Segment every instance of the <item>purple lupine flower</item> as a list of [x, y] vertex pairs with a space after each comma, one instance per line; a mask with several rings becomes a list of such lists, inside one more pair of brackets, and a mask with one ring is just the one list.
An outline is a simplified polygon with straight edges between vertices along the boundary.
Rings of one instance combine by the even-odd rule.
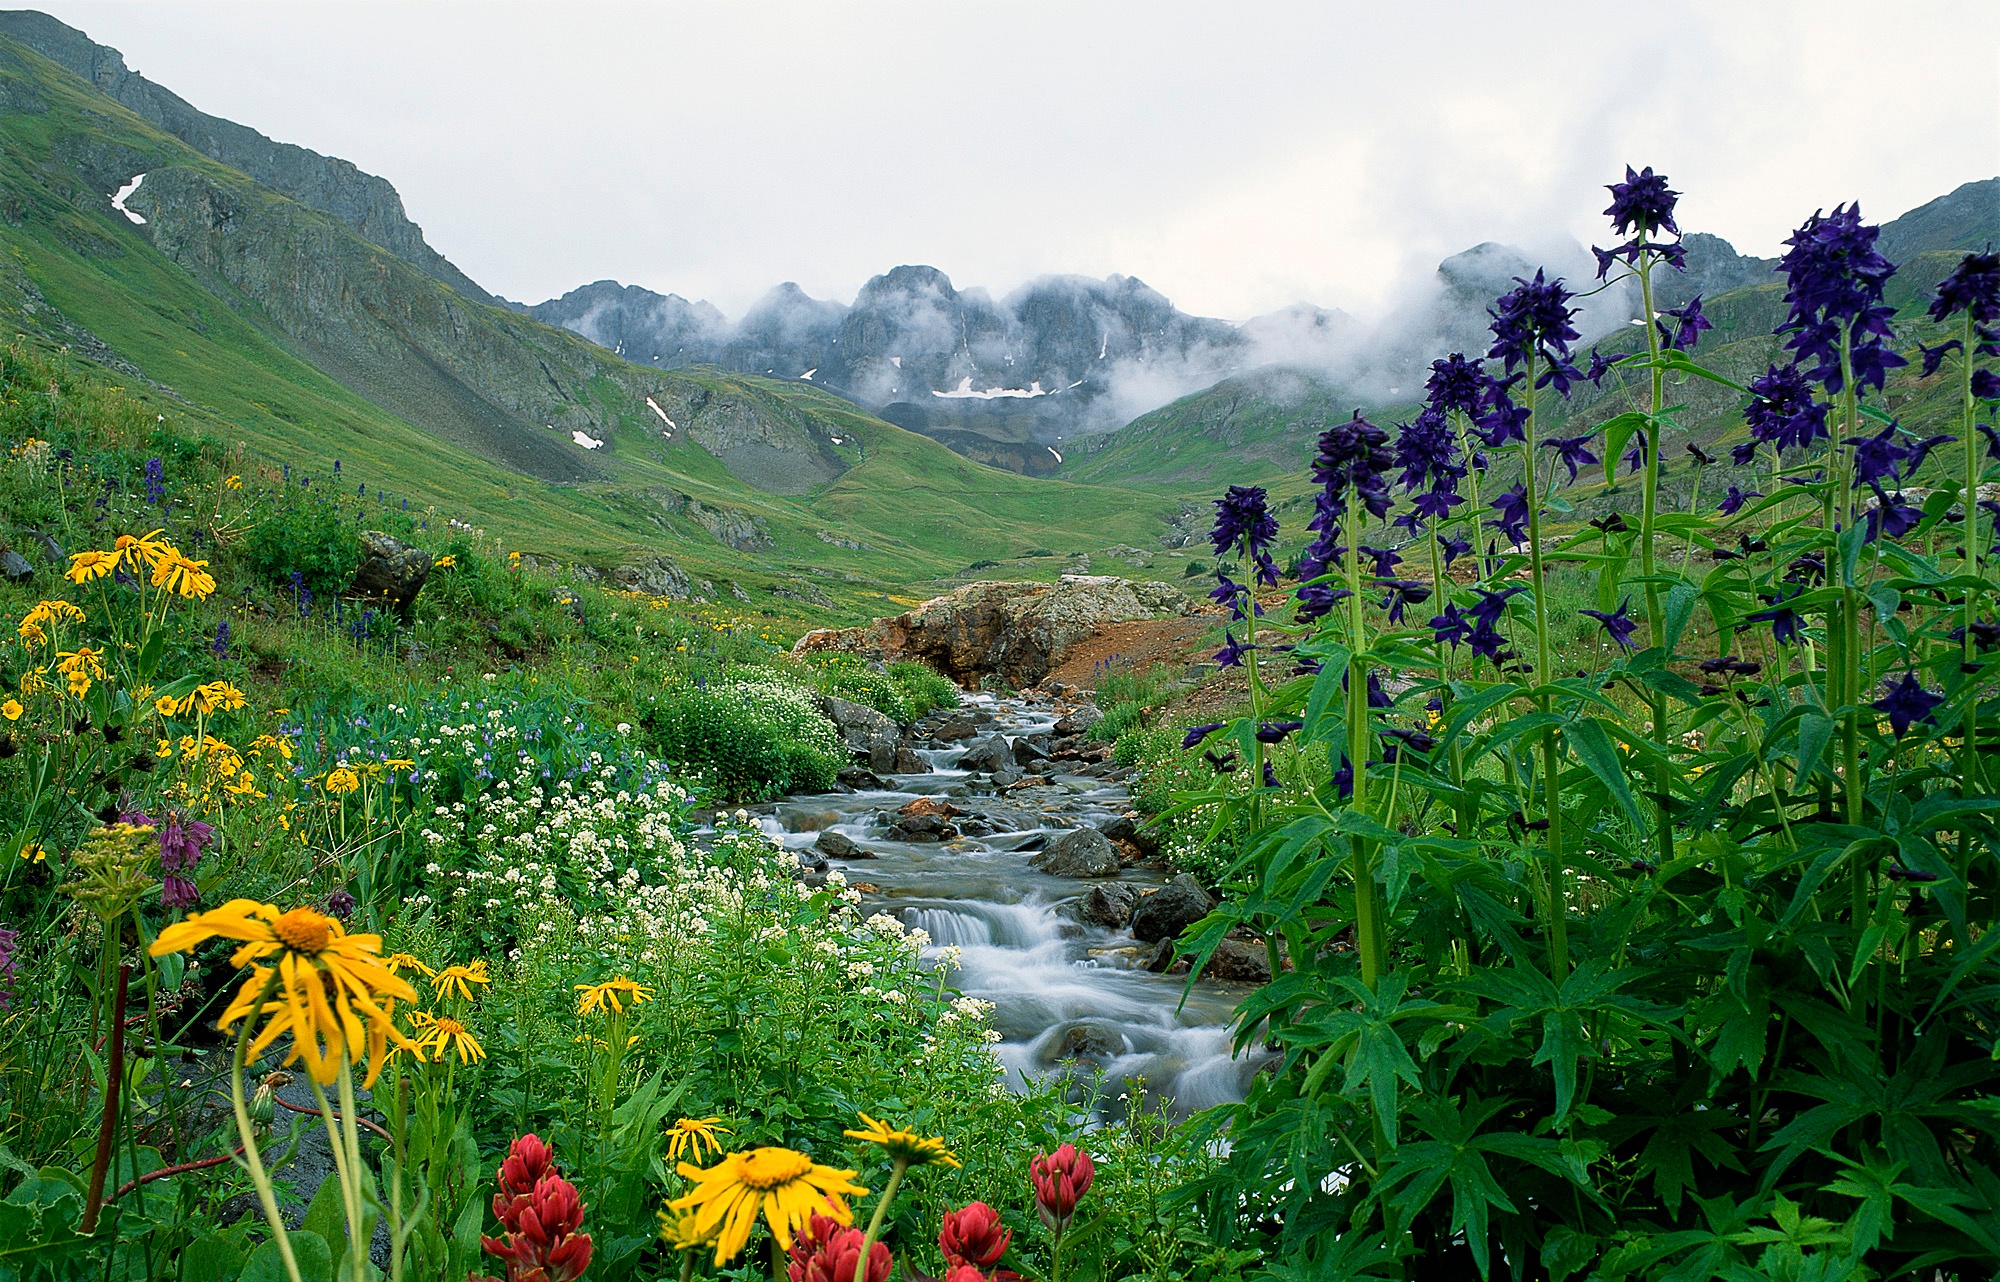
[[1382, 604], [1387, 609], [1389, 622], [1400, 624], [1403, 620], [1405, 608], [1409, 605], [1420, 604], [1428, 599], [1433, 592], [1429, 584], [1414, 580], [1390, 579], [1382, 581], [1381, 585], [1390, 589]]
[[1279, 531], [1278, 523], [1268, 512], [1266, 491], [1261, 487], [1230, 486], [1223, 498], [1215, 501], [1216, 519], [1210, 536], [1216, 555], [1224, 555], [1241, 542], [1258, 568], [1257, 577], [1270, 586], [1275, 586], [1279, 578], [1269, 550]]
[[[2000, 252], [1968, 253], [1938, 286], [1929, 310], [1931, 319], [1942, 322], [1960, 311], [1969, 311], [1976, 325], [1984, 326], [2000, 320]], [[1989, 342], [1996, 341], [1991, 335], [1981, 335]]]
[[162, 460], [156, 456], [148, 459], [144, 467], [145, 498], [148, 503], [163, 506], [165, 501], [164, 472]]
[[1774, 638], [1779, 644], [1790, 644], [1796, 640], [1802, 626], [1800, 617], [1784, 603], [1800, 595], [1804, 588], [1795, 586], [1790, 593], [1763, 593], [1765, 600], [1772, 608], [1745, 616], [1745, 623], [1768, 622], [1772, 625]]
[[1613, 230], [1622, 236], [1636, 230], [1650, 236], [1663, 229], [1677, 236], [1680, 232], [1673, 217], [1679, 193], [1668, 188], [1665, 174], [1656, 175], [1650, 166], [1636, 173], [1628, 164], [1625, 182], [1607, 185], [1613, 200], [1603, 213], [1612, 220]]
[[1938, 371], [1945, 357], [1955, 350], [1963, 350], [1963, 340], [1953, 338], [1935, 347], [1927, 346], [1918, 340], [1917, 345], [1922, 357], [1920, 378], [1928, 378], [1934, 376]]
[[1931, 722], [1934, 709], [1945, 701], [1943, 696], [1925, 690], [1914, 673], [1906, 670], [1900, 682], [1882, 698], [1870, 705], [1889, 718], [1895, 736], [1901, 738], [1915, 722]]
[[1487, 522], [1490, 527], [1498, 530], [1509, 538], [1510, 543], [1517, 545], [1526, 539], [1528, 532], [1529, 511], [1525, 483], [1517, 483], [1514, 487], [1504, 492], [1489, 505], [1497, 512], [1497, 519]]
[[1583, 377], [1595, 386], [1601, 387], [1602, 379], [1611, 372], [1615, 363], [1602, 355], [1594, 345], [1590, 353], [1590, 364], [1588, 370], [1583, 373]]
[[[1518, 380], [1518, 376], [1502, 380], [1490, 380], [1487, 385], [1483, 412], [1475, 418], [1474, 425], [1487, 448], [1498, 448], [1511, 441], [1524, 441], [1528, 412], [1525, 405], [1518, 404], [1511, 398], [1510, 389]], [[1483, 460], [1475, 459], [1475, 465], [1483, 466]]]
[[1884, 478], [1899, 479], [1901, 463], [1907, 458], [1908, 450], [1897, 438], [1897, 427], [1892, 423], [1884, 427], [1881, 432], [1873, 436], [1844, 438], [1843, 443], [1854, 447], [1855, 477], [1862, 484], [1875, 484]]
[[1893, 539], [1899, 539], [1922, 522], [1922, 510], [1902, 500], [1900, 492], [1889, 496], [1878, 483], [1873, 485], [1877, 502], [1865, 514], [1865, 542], [1872, 542], [1883, 536]]
[[216, 629], [215, 635], [210, 647], [212, 653], [218, 658], [226, 660], [229, 656], [229, 649], [231, 625], [226, 619], [219, 622]]
[[19, 932], [13, 928], [0, 927], [0, 1010], [10, 1009], [13, 995], [13, 982], [18, 971], [19, 948]]
[[1665, 310], [1662, 315], [1677, 322], [1675, 329], [1670, 333], [1664, 319], [1656, 319], [1654, 323], [1660, 334], [1664, 348], [1686, 352], [1698, 345], [1700, 333], [1714, 328], [1713, 323], [1706, 318], [1701, 309], [1701, 297], [1698, 293], [1684, 307]]
[[1442, 537], [1439, 541], [1447, 569], [1457, 557], [1471, 554], [1472, 546], [1470, 540], [1458, 538]]
[[1233, 667], [1242, 665], [1244, 655], [1254, 648], [1237, 642], [1232, 633], [1225, 631], [1225, 646], [1214, 654], [1214, 660], [1220, 667]]
[[1630, 598], [1628, 596], [1615, 611], [1609, 613], [1586, 609], [1578, 611], [1583, 615], [1597, 619], [1615, 643], [1629, 652], [1638, 648], [1631, 638], [1637, 623], [1629, 617]]
[[1190, 750], [1203, 740], [1211, 733], [1222, 728], [1227, 723], [1218, 722], [1201, 724], [1190, 728], [1184, 736], [1181, 745], [1183, 751]]
[[1267, 744], [1279, 744], [1290, 734], [1303, 728], [1303, 720], [1285, 720], [1261, 723], [1255, 732], [1255, 736], [1258, 741]]
[[1719, 512], [1726, 516], [1732, 516], [1744, 506], [1750, 499], [1763, 497], [1762, 493], [1753, 489], [1748, 491], [1742, 490], [1736, 484], [1731, 484], [1719, 507]]
[[1458, 646], [1472, 633], [1472, 627], [1461, 614], [1456, 605], [1447, 603], [1444, 607], [1442, 613], [1428, 621], [1437, 642]]
[[1508, 373], [1539, 358], [1545, 367], [1535, 384], [1537, 388], [1553, 385], [1559, 394], [1568, 396], [1570, 380], [1584, 377], [1570, 362], [1569, 343], [1581, 337], [1571, 323], [1574, 312], [1568, 305], [1573, 295], [1559, 278], [1550, 282], [1541, 268], [1533, 280], [1516, 277], [1517, 288], [1501, 296], [1489, 311], [1494, 342], [1486, 355], [1501, 360]]
[[1839, 343], [1845, 333], [1857, 390], [1883, 386], [1887, 370], [1908, 363], [1887, 347], [1893, 310], [1883, 302], [1885, 284], [1897, 269], [1874, 248], [1880, 228], [1862, 223], [1858, 204], [1837, 206], [1830, 215], [1816, 213], [1785, 242], [1790, 247], [1777, 269], [1787, 277], [1790, 312], [1779, 332], [1792, 334], [1786, 345], [1800, 363], [1812, 358], [1819, 363], [1807, 376], [1834, 395], [1844, 389]]
[[1468, 360], [1461, 352], [1431, 362], [1431, 375], [1427, 381], [1427, 406], [1442, 416], [1458, 411], [1469, 418], [1478, 414], [1487, 378], [1478, 361]]
[[1771, 364], [1765, 374], [1753, 378], [1748, 385], [1753, 398], [1744, 415], [1752, 436], [1781, 450], [1787, 448], [1805, 449], [1814, 441], [1830, 435], [1826, 423], [1826, 406], [1814, 399], [1806, 375], [1796, 364], [1783, 367]]
[[332, 891], [327, 900], [328, 915], [344, 921], [354, 912], [357, 902], [351, 893], [343, 888]]
[[1592, 429], [1580, 435], [1568, 438], [1554, 438], [1541, 442], [1543, 447], [1558, 451], [1559, 461], [1568, 466], [1569, 480], [1573, 483], [1578, 479], [1580, 465], [1594, 464], [1599, 461], [1598, 457], [1588, 449], [1588, 444], [1596, 430]]

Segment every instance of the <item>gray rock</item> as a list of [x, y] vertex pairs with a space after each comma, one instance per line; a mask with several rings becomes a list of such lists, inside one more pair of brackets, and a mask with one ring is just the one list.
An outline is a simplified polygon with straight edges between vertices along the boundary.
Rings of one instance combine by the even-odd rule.
[[859, 759], [865, 760], [872, 770], [886, 772], [896, 770], [899, 729], [891, 718], [869, 707], [830, 695], [817, 695], [814, 701], [822, 715], [836, 727], [849, 750]]
[[10, 548], [0, 552], [0, 576], [4, 576], [8, 581], [19, 584], [28, 582], [34, 576], [34, 567], [16, 551]]
[[1094, 1022], [1078, 1021], [1060, 1029], [1044, 1045], [1038, 1057], [1045, 1068], [1067, 1061], [1081, 1061], [1103, 1064], [1124, 1053], [1128, 1047], [1124, 1035], [1114, 1028]]
[[999, 788], [1005, 788], [1027, 777], [1026, 772], [1015, 766], [1009, 765], [992, 771], [990, 778], [993, 785]]
[[1075, 879], [1116, 876], [1121, 867], [1115, 850], [1102, 834], [1091, 828], [1080, 828], [1058, 835], [1041, 851], [1031, 858], [1030, 865], [1050, 875]]
[[620, 566], [612, 571], [611, 577], [618, 586], [628, 591], [680, 601], [689, 599], [693, 592], [693, 585], [688, 575], [671, 560], [661, 555], [638, 562]]
[[23, 540], [36, 551], [41, 560], [48, 564], [61, 566], [67, 562], [68, 558], [61, 546], [52, 536], [40, 530], [34, 529], [23, 529], [21, 533]]
[[973, 738], [978, 734], [977, 724], [969, 716], [958, 715], [947, 719], [932, 730], [931, 736], [934, 741], [944, 743]]
[[839, 783], [846, 787], [859, 791], [866, 790], [882, 790], [888, 788], [888, 783], [868, 769], [858, 764], [841, 767], [836, 776]]
[[844, 835], [831, 830], [825, 830], [820, 833], [814, 844], [814, 849], [826, 857], [843, 860], [874, 859], [876, 855]]
[[1014, 759], [1006, 739], [1001, 735], [995, 734], [980, 738], [967, 748], [957, 763], [959, 768], [971, 771], [991, 772], [1013, 765]]
[[1110, 840], [1132, 842], [1136, 844], [1137, 824], [1131, 816], [1115, 815], [1093, 820], [1093, 824]]
[[890, 840], [914, 843], [942, 842], [957, 838], [960, 834], [957, 828], [941, 815], [919, 813], [900, 815], [886, 833]]
[[1095, 704], [1083, 704], [1060, 718], [1054, 725], [1054, 731], [1061, 735], [1074, 735], [1082, 733], [1102, 720], [1103, 714]]
[[1185, 973], [1189, 968], [1188, 959], [1177, 957], [1175, 941], [1171, 939], [1159, 940], [1151, 959], [1145, 968], [1152, 973]]
[[1259, 942], [1226, 938], [1221, 941], [1202, 972], [1203, 977], [1234, 982], [1262, 984], [1271, 980], [1268, 950]]
[[1166, 886], [1145, 897], [1133, 911], [1131, 926], [1133, 935], [1144, 942], [1152, 942], [1177, 939], [1187, 927], [1207, 915], [1213, 906], [1213, 900], [1191, 876], [1184, 873], [1177, 876]]
[[893, 773], [900, 774], [917, 774], [930, 773], [932, 768], [927, 760], [918, 755], [914, 748], [907, 743], [899, 743], [896, 748]]
[[1129, 921], [1133, 910], [1142, 897], [1139, 887], [1123, 882], [1109, 882], [1094, 887], [1080, 900], [1079, 915], [1082, 921], [1112, 929], [1122, 929]]
[[828, 867], [828, 861], [826, 857], [814, 850], [809, 849], [796, 852], [796, 858], [801, 869], [812, 872], [825, 872]]
[[365, 555], [349, 587], [350, 594], [369, 600], [384, 602], [406, 614], [427, 580], [432, 568], [432, 559], [429, 553], [405, 543], [382, 531], [364, 531], [359, 535]]
[[1050, 760], [1046, 747], [1047, 741], [1045, 736], [1023, 737], [1015, 738], [1013, 745], [1013, 754], [1016, 763], [1025, 769], [1033, 770], [1041, 763]]

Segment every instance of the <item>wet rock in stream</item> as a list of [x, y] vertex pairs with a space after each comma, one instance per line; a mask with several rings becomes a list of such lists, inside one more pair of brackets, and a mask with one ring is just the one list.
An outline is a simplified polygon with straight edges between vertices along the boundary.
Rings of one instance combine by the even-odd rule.
[[1085, 827], [1065, 832], [1053, 840], [1030, 860], [1030, 866], [1054, 876], [1076, 879], [1116, 876], [1122, 868], [1116, 851], [1102, 833], [1095, 829]]
[[1182, 872], [1163, 888], [1145, 897], [1133, 911], [1131, 925], [1133, 936], [1145, 942], [1174, 940], [1189, 926], [1205, 917], [1213, 907], [1213, 900], [1191, 876]]

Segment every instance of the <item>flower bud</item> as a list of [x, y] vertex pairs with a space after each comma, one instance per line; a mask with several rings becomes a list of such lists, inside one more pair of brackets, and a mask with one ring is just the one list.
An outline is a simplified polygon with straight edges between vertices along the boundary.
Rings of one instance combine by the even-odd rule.
[[1094, 1177], [1094, 1164], [1088, 1154], [1065, 1143], [1051, 1154], [1037, 1156], [1031, 1163], [1030, 1173], [1036, 1196], [1038, 1213], [1052, 1231], [1059, 1234], [1068, 1226], [1078, 1201], [1087, 1191]]

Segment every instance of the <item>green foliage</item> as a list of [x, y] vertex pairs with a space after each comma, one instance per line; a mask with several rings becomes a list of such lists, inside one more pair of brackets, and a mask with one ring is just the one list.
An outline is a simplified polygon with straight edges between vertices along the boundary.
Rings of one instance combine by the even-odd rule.
[[1105, 670], [1097, 680], [1095, 700], [1103, 716], [1088, 730], [1088, 738], [1098, 741], [1115, 743], [1130, 732], [1147, 724], [1155, 712], [1169, 703], [1183, 688], [1179, 679], [1166, 667], [1157, 664], [1141, 672], [1116, 670], [1117, 656], [1105, 661]]
[[706, 782], [720, 797], [731, 800], [761, 800], [792, 791], [826, 791], [845, 759], [837, 730], [818, 712], [806, 690], [773, 677], [729, 677], [668, 687], [643, 713], [644, 725], [661, 754]]
[[363, 555], [356, 521], [336, 503], [287, 485], [258, 516], [244, 545], [248, 564], [272, 586], [288, 586], [298, 581], [318, 596], [327, 597], [346, 589]]
[[897, 682], [910, 709], [912, 719], [920, 718], [936, 709], [957, 707], [961, 700], [961, 693], [955, 684], [926, 664], [914, 661], [901, 661], [889, 665], [889, 674]]

